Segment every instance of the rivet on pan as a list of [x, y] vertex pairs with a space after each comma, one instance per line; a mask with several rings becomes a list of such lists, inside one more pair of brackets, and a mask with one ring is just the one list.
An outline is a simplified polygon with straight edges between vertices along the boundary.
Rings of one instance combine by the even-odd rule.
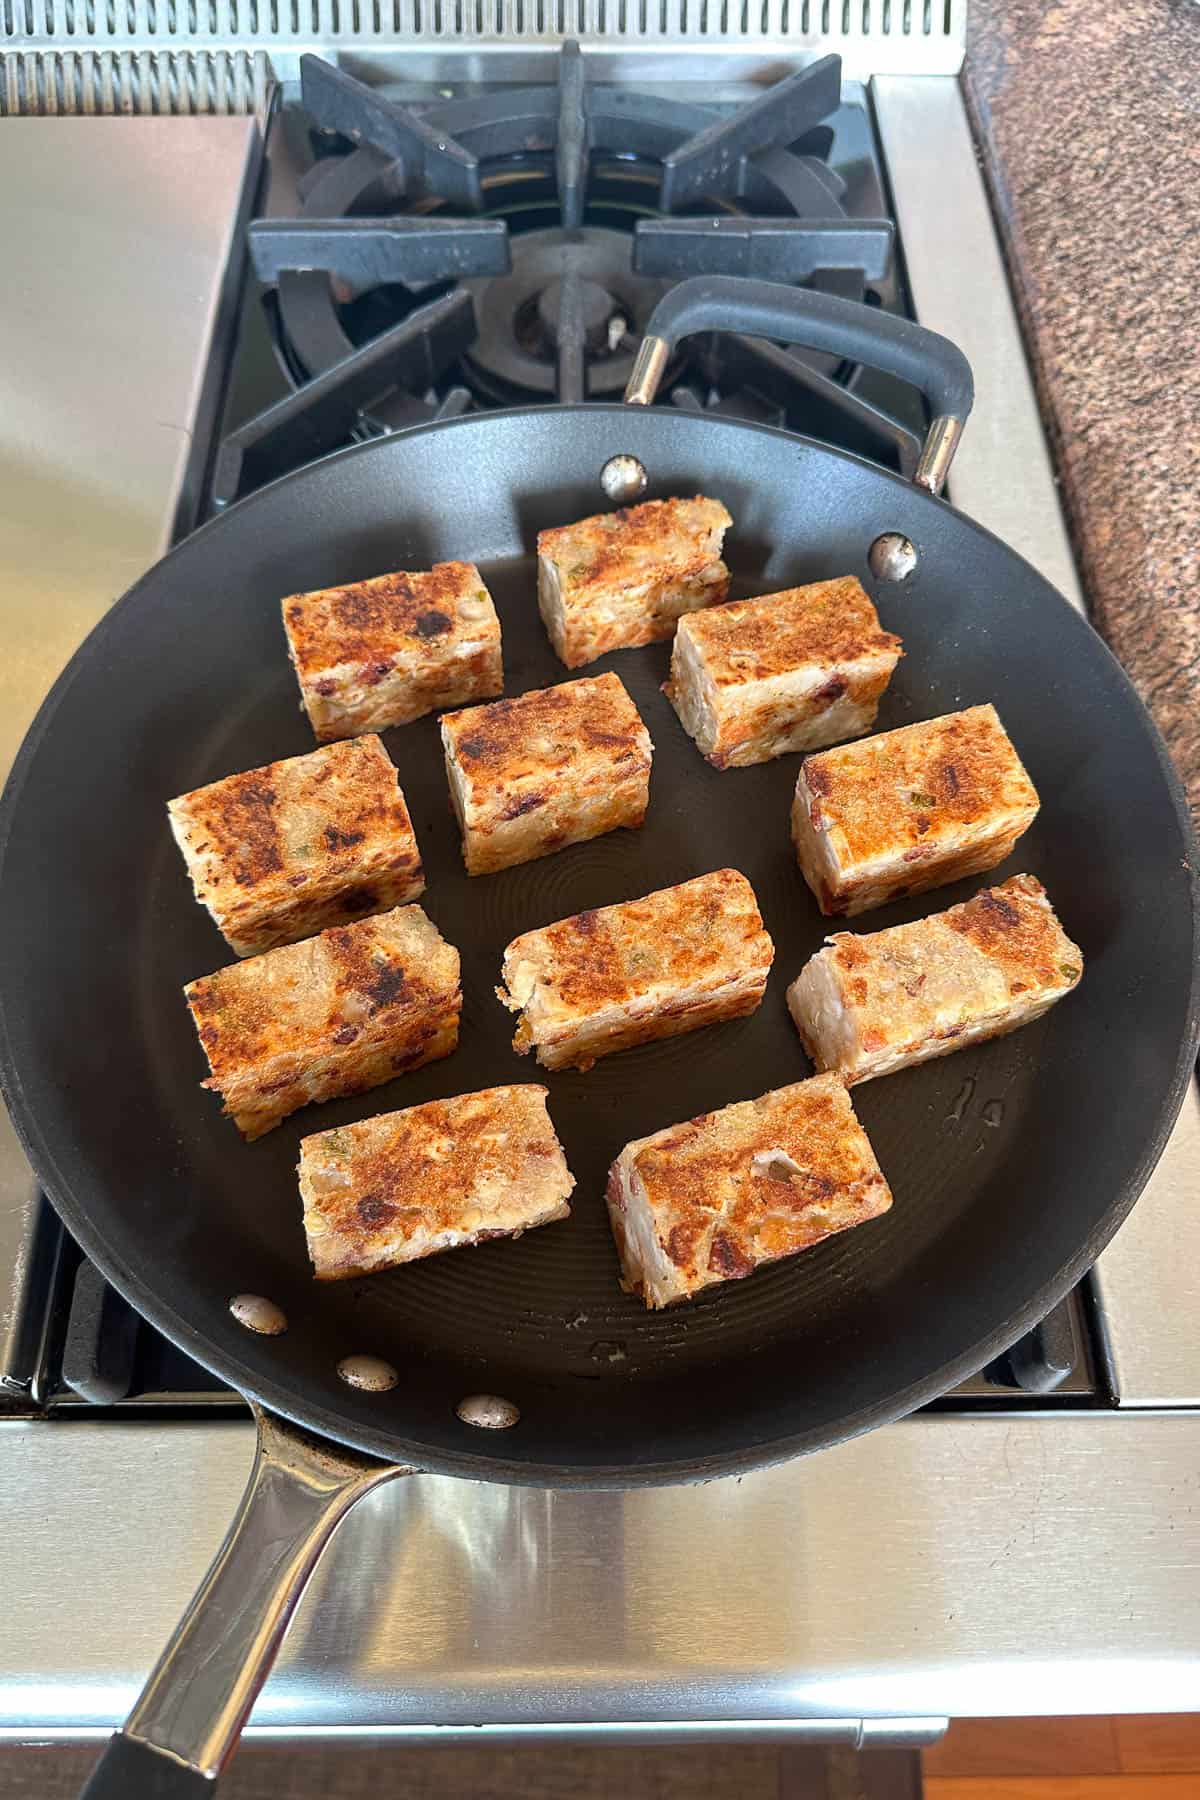
[[918, 553], [910, 539], [900, 533], [891, 532], [882, 534], [873, 541], [868, 552], [868, 561], [872, 572], [878, 579], [899, 583], [909, 578], [917, 565]]
[[638, 499], [645, 491], [648, 479], [646, 469], [639, 459], [630, 454], [621, 453], [613, 456], [604, 464], [600, 476], [602, 488], [609, 499], [620, 505], [626, 505]]
[[337, 1364], [337, 1374], [349, 1386], [372, 1392], [386, 1392], [397, 1385], [399, 1378], [397, 1370], [385, 1360], [373, 1356], [361, 1354], [347, 1357]]
[[234, 1318], [247, 1329], [261, 1335], [274, 1336], [284, 1334], [288, 1327], [287, 1317], [281, 1308], [265, 1297], [253, 1294], [238, 1294], [229, 1301], [229, 1309]]
[[475, 1394], [466, 1397], [460, 1401], [455, 1409], [458, 1417], [467, 1424], [486, 1429], [499, 1430], [511, 1428], [519, 1421], [520, 1413], [516, 1405], [500, 1397], [486, 1394]]

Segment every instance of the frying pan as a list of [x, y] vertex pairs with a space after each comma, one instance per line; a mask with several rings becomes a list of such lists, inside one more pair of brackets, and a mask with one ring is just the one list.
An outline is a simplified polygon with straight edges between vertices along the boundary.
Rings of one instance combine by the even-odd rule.
[[[548, 1485], [627, 1485], [714, 1476], [814, 1450], [903, 1414], [973, 1373], [1040, 1319], [1085, 1271], [1133, 1203], [1167, 1138], [1196, 1048], [1196, 885], [1186, 809], [1163, 747], [1124, 674], [1088, 625], [1017, 555], [935, 496], [972, 401], [969, 369], [945, 339], [865, 308], [766, 284], [714, 279], [681, 284], [653, 317], [624, 406], [547, 407], [447, 421], [337, 454], [256, 494], [188, 539], [111, 609], [57, 682], [19, 754], [0, 816], [0, 1047], [5, 1095], [29, 1157], [69, 1229], [116, 1287], [169, 1337], [253, 1400], [260, 1417], [259, 1453], [239, 1518], [174, 1642], [92, 1780], [91, 1795], [210, 1793], [324, 1539], [361, 1492], [407, 1469]], [[206, 1070], [178, 990], [229, 957], [191, 893], [163, 814], [169, 796], [310, 746], [281, 639], [280, 596], [458, 556], [480, 563], [501, 615], [509, 694], [563, 679], [536, 614], [533, 548], [537, 529], [588, 514], [641, 484], [654, 496], [706, 492], [725, 500], [736, 521], [726, 547], [738, 595], [849, 573], [862, 578], [907, 652], [880, 712], [880, 729], [994, 700], [1043, 798], [1040, 816], [999, 876], [1025, 868], [1042, 879], [1088, 965], [1079, 993], [1023, 1032], [857, 1089], [854, 1102], [896, 1195], [887, 1217], [677, 1310], [652, 1315], [620, 1291], [601, 1199], [606, 1166], [627, 1139], [808, 1074], [782, 992], [827, 931], [794, 865], [786, 823], [798, 759], [718, 773], [702, 761], [660, 693], [669, 645], [604, 658], [630, 688], [657, 745], [647, 824], [481, 880], [463, 876], [432, 718], [388, 735], [426, 859], [428, 912], [463, 954], [464, 1024], [456, 1056], [244, 1144], [198, 1085]], [[519, 931], [726, 865], [747, 872], [778, 950], [770, 988], [755, 1016], [549, 1077], [551, 1110], [578, 1184], [569, 1222], [355, 1283], [313, 1284], [307, 1266], [293, 1166], [304, 1133], [439, 1096], [537, 1075], [510, 1051], [511, 1022], [492, 994], [504, 945]], [[818, 443], [752, 424], [647, 405], [680, 337], [717, 328], [801, 344], [880, 367], [919, 385], [933, 417], [916, 484]], [[265, 1296], [287, 1315], [284, 1335], [252, 1335], [229, 1310], [240, 1293]], [[872, 931], [965, 898], [978, 881], [882, 909], [858, 927]], [[387, 1390], [348, 1386], [338, 1369], [356, 1355], [383, 1359], [399, 1378]]]

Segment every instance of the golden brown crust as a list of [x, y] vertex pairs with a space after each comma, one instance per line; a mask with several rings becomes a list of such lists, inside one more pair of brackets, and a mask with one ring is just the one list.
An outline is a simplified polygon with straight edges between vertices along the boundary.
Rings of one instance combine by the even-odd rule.
[[463, 832], [464, 857], [469, 874], [489, 873], [620, 827], [640, 827], [647, 807], [652, 744], [632, 699], [614, 674], [570, 682], [445, 716], [440, 722], [450, 787]]
[[856, 577], [844, 577], [810, 584], [745, 601], [730, 602], [686, 616], [678, 628], [693, 638], [703, 655], [706, 670], [718, 687], [771, 679], [806, 664], [842, 664], [881, 655], [900, 655], [901, 639], [881, 628], [875, 607]]
[[539, 532], [537, 553], [560, 564], [571, 593], [581, 598], [629, 579], [656, 581], [668, 577], [681, 578], [700, 573], [713, 562], [712, 533], [729, 529], [733, 519], [721, 502], [697, 495], [693, 498], [650, 501]]
[[316, 1279], [340, 1279], [390, 1267], [447, 1249], [521, 1232], [566, 1216], [573, 1182], [547, 1112], [545, 1087], [514, 1084], [429, 1103], [304, 1138], [299, 1169], [306, 1232]]
[[716, 1282], [744, 1277], [764, 1263], [792, 1254], [888, 1210], [892, 1196], [842, 1083], [832, 1076], [819, 1076], [697, 1118], [626, 1146], [614, 1166], [609, 1189], [610, 1211], [628, 1285], [654, 1307], [669, 1304]]
[[1073, 986], [1082, 972], [1082, 953], [1064, 934], [1040, 881], [1023, 873], [943, 913], [944, 924], [968, 940], [1006, 973], [1011, 990], [1022, 991], [1026, 984], [1059, 988], [1065, 979]]
[[539, 605], [557, 654], [570, 667], [580, 666], [615, 648], [643, 645], [670, 636], [680, 614], [725, 599], [729, 574], [720, 556], [723, 534], [733, 521], [721, 502], [698, 496], [647, 502], [538, 533]]
[[554, 777], [570, 766], [582, 751], [595, 753], [601, 761], [649, 762], [645, 729], [633, 701], [617, 675], [608, 673], [597, 677], [582, 678], [448, 715], [442, 722], [455, 744], [458, 763], [471, 782], [500, 781], [510, 784], [529, 778]]
[[807, 760], [801, 773], [822, 814], [833, 820], [840, 861], [847, 867], [923, 846], [927, 841], [989, 820], [997, 814], [1037, 809], [1038, 796], [991, 704], [883, 733], [852, 745], [822, 752]]
[[1038, 795], [992, 705], [987, 703], [810, 756], [800, 770], [793, 809], [793, 836], [804, 872], [825, 913], [849, 913], [995, 866], [1037, 815]]
[[522, 1051], [535, 1047], [543, 1066], [588, 1068], [601, 1055], [754, 1011], [761, 1000], [775, 953], [749, 882], [738, 870], [724, 869], [632, 901], [584, 912], [516, 938], [505, 951], [503, 1002], [522, 1015], [513, 1046]]
[[347, 920], [416, 898], [425, 885], [420, 855], [396, 772], [379, 738], [371, 734], [215, 782], [168, 802], [168, 812], [197, 895], [239, 956], [253, 954]]
[[446, 561], [428, 571], [391, 573], [350, 585], [288, 596], [281, 603], [289, 651], [299, 681], [302, 699], [318, 739], [328, 741], [411, 721], [432, 710], [500, 692], [502, 682], [500, 625], [479, 570], [471, 563]]
[[664, 1008], [694, 1004], [713, 986], [753, 979], [761, 998], [775, 953], [749, 882], [739, 869], [714, 869], [714, 873], [631, 900], [573, 915], [514, 939], [503, 955], [506, 980], [521, 988], [535, 980], [541, 1016], [556, 1033], [614, 1008], [630, 1008], [645, 996]]
[[808, 1053], [820, 1069], [833, 1070], [851, 1084], [1010, 1032], [1040, 1016], [1074, 987], [1082, 976], [1083, 954], [1065, 934], [1039, 881], [1021, 874], [937, 915], [862, 936], [838, 932], [809, 962], [788, 991], [788, 1006]]
[[716, 768], [743, 767], [796, 751], [808, 751], [862, 735], [873, 726], [879, 701], [901, 654], [900, 639], [881, 629], [874, 607], [856, 578], [846, 577], [698, 611], [681, 618], [674, 641], [670, 677], [663, 689], [698, 748]]
[[221, 1091], [228, 1111], [254, 1136], [303, 1103], [368, 1086], [454, 1048], [461, 1000], [458, 954], [418, 906], [407, 906], [232, 965], [191, 983], [183, 990], [213, 1074], [207, 1085]]
[[367, 662], [384, 653], [445, 645], [466, 634], [459, 616], [463, 594], [484, 589], [478, 569], [470, 563], [445, 561], [424, 572], [393, 572], [349, 585], [289, 596], [281, 603], [296, 668], [305, 680], [342, 663]]

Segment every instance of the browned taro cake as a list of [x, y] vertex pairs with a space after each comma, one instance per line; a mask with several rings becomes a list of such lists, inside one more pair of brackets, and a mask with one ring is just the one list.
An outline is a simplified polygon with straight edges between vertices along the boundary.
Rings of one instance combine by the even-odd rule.
[[838, 933], [810, 960], [788, 990], [788, 1005], [805, 1047], [818, 1069], [835, 1072], [848, 1083], [861, 1082], [1014, 1030], [1040, 1016], [1078, 984], [1083, 970], [1082, 953], [1063, 931], [1041, 883], [1030, 875], [1019, 875], [937, 915], [869, 934]]
[[625, 1287], [655, 1309], [689, 1298], [711, 1285], [750, 1276], [759, 1266], [792, 1255], [888, 1211], [892, 1195], [840, 1079], [821, 1075], [667, 1128], [626, 1145], [611, 1167], [607, 1192], [608, 1209]]
[[557, 655], [569, 669], [583, 665], [615, 649], [643, 645], [671, 636], [680, 615], [725, 599], [729, 577], [721, 555], [723, 537], [733, 520], [720, 501], [698, 496], [646, 502], [538, 533], [538, 597], [540, 612]]
[[258, 1138], [302, 1105], [368, 1089], [452, 1052], [457, 1044], [461, 1000], [459, 956], [419, 906], [413, 905], [322, 932], [319, 936], [238, 962], [190, 984], [183, 990], [212, 1073], [204, 1085], [221, 1093], [225, 1109], [248, 1140]]
[[322, 743], [408, 723], [430, 712], [499, 694], [503, 685], [500, 623], [488, 591], [475, 565], [458, 561], [437, 564], [430, 571], [392, 573], [348, 585], [288, 596], [282, 603], [284, 628], [303, 703], [317, 739]]
[[750, 883], [738, 870], [723, 869], [641, 898], [576, 915], [516, 938], [505, 952], [500, 1000], [521, 1015], [513, 1045], [521, 1054], [533, 1049], [543, 1067], [588, 1069], [600, 1057], [650, 1040], [675, 1035], [754, 1012], [762, 1000], [774, 953]]
[[901, 640], [881, 628], [875, 608], [856, 578], [843, 577], [688, 614], [679, 621], [665, 693], [702, 754], [717, 768], [740, 767], [862, 736], [875, 722], [879, 701], [901, 654]]
[[168, 814], [198, 900], [205, 905], [231, 948], [242, 957], [310, 936], [331, 925], [392, 908], [417, 897], [425, 888], [421, 858], [396, 771], [377, 735], [367, 735], [220, 780], [168, 802]]
[[545, 1087], [532, 1084], [503, 1086], [414, 1106], [304, 1138], [300, 1147], [299, 1180], [309, 1252], [318, 1281], [364, 1275], [444, 1251], [506, 1237], [567, 1217], [574, 1183], [547, 1111]]
[[808, 757], [799, 772], [792, 810], [792, 837], [800, 867], [825, 915], [849, 915], [992, 868], [1005, 858], [1036, 816], [1040, 800], [993, 706], [987, 704], [887, 732]]
[[566, 683], [448, 715], [441, 722], [447, 777], [461, 831], [464, 861], [469, 875], [491, 873], [622, 827], [640, 827], [646, 812], [653, 745], [635, 706], [618, 677], [611, 673]]

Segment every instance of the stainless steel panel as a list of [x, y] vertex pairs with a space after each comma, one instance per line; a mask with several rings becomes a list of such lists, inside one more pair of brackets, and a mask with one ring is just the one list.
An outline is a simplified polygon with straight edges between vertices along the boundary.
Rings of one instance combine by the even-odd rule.
[[1200, 1165], [1200, 1095], [1194, 1083], [1187, 1094], [1176, 1128], [1143, 1196], [1094, 1270], [1116, 1394], [1122, 1407], [1200, 1406]]
[[[1019, 550], [1080, 609], [1084, 607], [1012, 299], [960, 93], [954, 81], [883, 78], [872, 89], [913, 299], [921, 320], [961, 345], [975, 368], [976, 406], [953, 465], [949, 488], [953, 502]], [[1200, 1310], [1200, 1096], [1193, 1085], [1166, 1151], [1135, 1210], [1097, 1266], [1096, 1277], [1116, 1390], [1124, 1406], [1193, 1405], [1200, 1403], [1200, 1340], [1191, 1325]]]
[[[1100, 1414], [1019, 1420], [920, 1417], [804, 1461], [742, 1479], [652, 1492], [558, 1494], [415, 1477], [379, 1491], [350, 1516], [318, 1572], [253, 1714], [254, 1728], [293, 1733], [436, 1736], [488, 1725], [501, 1735], [614, 1725], [683, 1732], [739, 1721], [768, 1735], [784, 1722], [1191, 1709], [1200, 1690], [1200, 1417]], [[251, 1427], [29, 1423], [0, 1427], [0, 1539], [11, 1546], [0, 1618], [0, 1731], [22, 1739], [109, 1728], [124, 1714], [219, 1541], [250, 1466]]]
[[914, 307], [921, 323], [953, 339], [971, 360], [976, 382], [975, 408], [957, 453], [947, 489], [953, 503], [1013, 546], [1079, 608], [1083, 603], [1009, 285], [957, 81], [882, 76], [873, 83], [872, 93]]
[[0, 48], [9, 47], [0, 77], [0, 113], [260, 111], [270, 79], [294, 86], [301, 54], [318, 53], [377, 80], [421, 70], [431, 82], [528, 80], [528, 56], [578, 38], [598, 79], [649, 81], [686, 75], [677, 62], [687, 52], [693, 78], [727, 73], [729, 54], [754, 56], [763, 78], [777, 79], [779, 57], [799, 62], [836, 50], [848, 75], [863, 78], [881, 71], [952, 74], [962, 67], [967, 0], [918, 0], [829, 6], [821, 0], [768, 0], [751, 8], [705, 0], [528, 0], [396, 0], [363, 9], [333, 0], [310, 0], [260, 13], [237, 0], [214, 0], [204, 9], [157, 5], [155, 0], [136, 0], [106, 11], [87, 0], [30, 0], [0, 12]]
[[[257, 129], [249, 119], [106, 119], [6, 119], [0, 130], [0, 239], [7, 249], [0, 299], [0, 343], [4, 348], [0, 441], [0, 770], [2, 778], [41, 699], [73, 649], [110, 604], [167, 548], [193, 473], [193, 439], [210, 394], [210, 349], [220, 320], [244, 194], [257, 162]], [[0, 1388], [8, 1398], [27, 1392], [30, 1378], [21, 1312], [36, 1209], [33, 1183], [6, 1116], [0, 1108]]]

